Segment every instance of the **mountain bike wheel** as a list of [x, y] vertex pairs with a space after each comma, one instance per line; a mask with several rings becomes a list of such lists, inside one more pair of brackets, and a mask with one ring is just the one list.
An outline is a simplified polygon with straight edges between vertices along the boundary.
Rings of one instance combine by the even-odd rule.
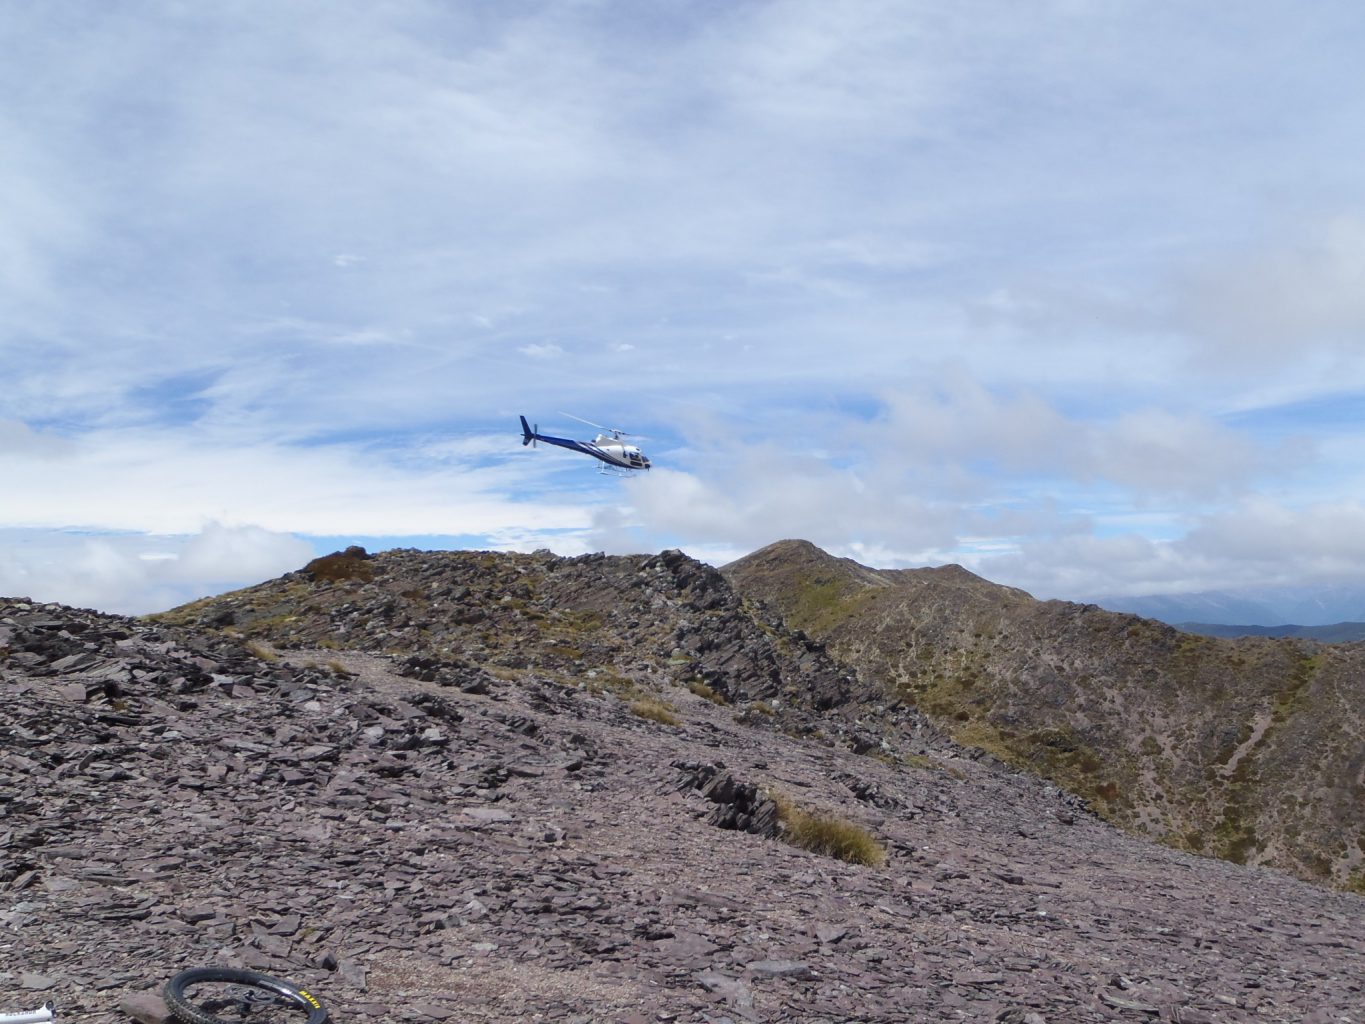
[[252, 971], [232, 968], [206, 967], [186, 970], [171, 978], [164, 986], [163, 995], [174, 1016], [187, 1024], [326, 1024], [329, 1014], [318, 999], [307, 991], [291, 983]]

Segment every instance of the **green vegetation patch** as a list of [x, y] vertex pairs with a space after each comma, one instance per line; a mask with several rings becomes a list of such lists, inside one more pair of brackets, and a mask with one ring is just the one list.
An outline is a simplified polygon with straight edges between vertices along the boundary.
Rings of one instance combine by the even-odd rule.
[[946, 727], [956, 742], [983, 750], [1002, 761], [1047, 777], [1066, 789], [1092, 802], [1099, 813], [1110, 818], [1132, 801], [1120, 783], [1127, 777], [1123, 768], [1084, 742], [1066, 722], [1022, 733], [1017, 724], [1010, 728], [992, 721], [994, 706], [993, 682], [980, 652], [961, 650], [952, 668], [936, 662], [922, 668], [918, 676], [897, 688], [897, 694], [914, 702], [920, 709]]
[[797, 580], [795, 591], [787, 618], [790, 624], [816, 637], [821, 637], [850, 618], [859, 614], [875, 600], [878, 591], [834, 579], [814, 578], [803, 575]]
[[[1342, 888], [1347, 891], [1356, 893], [1365, 896], [1365, 867], [1361, 867], [1350, 874]], [[1357, 841], [1362, 848], [1365, 849], [1365, 836]]]
[[1287, 686], [1275, 697], [1273, 712], [1275, 725], [1281, 725], [1308, 706], [1308, 691], [1322, 666], [1323, 656], [1319, 653], [1299, 657], [1294, 663]]

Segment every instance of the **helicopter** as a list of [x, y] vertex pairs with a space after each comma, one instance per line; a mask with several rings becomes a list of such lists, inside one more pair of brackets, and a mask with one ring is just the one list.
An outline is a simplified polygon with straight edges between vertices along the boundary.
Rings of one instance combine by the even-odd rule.
[[649, 470], [651, 466], [650, 460], [643, 454], [638, 446], [627, 443], [622, 439], [631, 435], [618, 429], [605, 427], [566, 413], [561, 414], [602, 431], [590, 442], [539, 434], [538, 425], [531, 427], [524, 415], [520, 416], [523, 446], [542, 442], [586, 454], [601, 461], [604, 465], [599, 467], [603, 472], [641, 470]]

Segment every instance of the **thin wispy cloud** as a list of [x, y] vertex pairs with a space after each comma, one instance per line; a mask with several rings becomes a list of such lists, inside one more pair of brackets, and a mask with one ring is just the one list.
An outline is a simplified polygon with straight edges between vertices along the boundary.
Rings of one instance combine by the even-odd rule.
[[[142, 562], [193, 566], [186, 540], [221, 522], [281, 558], [274, 536], [412, 538], [572, 552], [677, 547], [717, 560], [791, 534], [882, 565], [958, 560], [1002, 581], [1063, 597], [1349, 578], [1365, 572], [1354, 510], [1365, 498], [1365, 346], [1365, 214], [1363, 105], [1354, 86], [1365, 21], [1345, 0], [1296, 10], [1268, 0], [1221, 8], [1140, 4], [767, 0], [742, 4], [249, 3], [221, 6], [152, 3], [76, 13], [68, 5], [5, 5], [0, 28], [16, 44], [0, 67], [0, 187], [8, 200], [0, 224], [0, 525], [34, 540], [96, 537], [61, 587], [98, 576], [111, 607], [165, 600], [171, 591]], [[656, 470], [630, 482], [597, 476], [581, 456], [520, 446], [518, 413], [556, 433], [591, 435], [557, 409], [642, 433]]]

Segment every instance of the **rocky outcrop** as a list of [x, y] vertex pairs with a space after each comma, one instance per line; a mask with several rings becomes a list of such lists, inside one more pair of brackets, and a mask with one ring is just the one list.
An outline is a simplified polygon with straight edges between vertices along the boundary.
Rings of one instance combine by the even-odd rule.
[[779, 829], [779, 816], [777, 804], [754, 783], [739, 781], [719, 763], [674, 762], [673, 766], [684, 773], [679, 789], [692, 790], [717, 805], [706, 818], [708, 823], [723, 829], [731, 829], [768, 837], [777, 836]]
[[[391, 551], [372, 556], [358, 548], [320, 558], [302, 570], [251, 588], [188, 605], [156, 617], [161, 622], [213, 630], [284, 646], [309, 646], [391, 653], [420, 678], [433, 678], [477, 664], [504, 675], [533, 671], [577, 685], [622, 689], [640, 685], [700, 685], [732, 705], [762, 702], [780, 718], [789, 710], [854, 709], [880, 694], [831, 660], [820, 645], [786, 629], [777, 618], [756, 617], [717, 570], [673, 550], [652, 556], [584, 556], [566, 559], [544, 552], [528, 555], [458, 552]], [[834, 727], [841, 734], [851, 728], [844, 715]], [[878, 742], [866, 732], [852, 743]]]

